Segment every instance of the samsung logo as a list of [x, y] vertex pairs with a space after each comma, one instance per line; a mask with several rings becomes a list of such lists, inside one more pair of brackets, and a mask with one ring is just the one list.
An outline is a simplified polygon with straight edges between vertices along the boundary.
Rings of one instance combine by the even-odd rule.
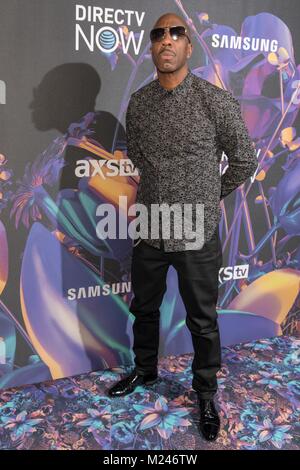
[[92, 298], [97, 297], [114, 295], [125, 294], [131, 292], [131, 281], [126, 282], [117, 283], [98, 285], [86, 286], [88, 287], [71, 288], [67, 290], [67, 296], [68, 300], [72, 300]]
[[278, 49], [278, 41], [274, 39], [272, 40], [264, 38], [260, 38], [236, 36], [232, 36], [216, 34], [212, 34], [212, 47], [217, 48], [233, 49], [266, 52], [276, 52]]

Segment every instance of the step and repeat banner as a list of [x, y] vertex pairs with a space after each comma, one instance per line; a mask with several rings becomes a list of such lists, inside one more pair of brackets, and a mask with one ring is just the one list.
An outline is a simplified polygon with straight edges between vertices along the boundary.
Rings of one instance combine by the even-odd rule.
[[[36, 382], [134, 363], [131, 348], [133, 315], [128, 311], [132, 295], [130, 275], [132, 242], [127, 230], [132, 218], [126, 210], [135, 200], [140, 175], [127, 159], [125, 117], [130, 94], [157, 77], [150, 50], [149, 31], [159, 16], [167, 12], [178, 13], [189, 23], [192, 33], [193, 53], [188, 65], [194, 74], [230, 91], [240, 101], [243, 117], [256, 148], [259, 165], [255, 174], [221, 202], [222, 214], [219, 227], [223, 248], [223, 265], [219, 273], [219, 324], [223, 346], [279, 335], [295, 335], [299, 332], [300, 230], [300, 154], [299, 121], [300, 85], [298, 60], [300, 49], [298, 1], [200, 0], [129, 0], [121, 1], [25, 0], [1, 0], [0, 31], [0, 137], [0, 388]], [[167, 289], [161, 308], [161, 329], [160, 356], [193, 352], [190, 334], [185, 323], [186, 312], [178, 291], [177, 272], [171, 267], [168, 272]], [[107, 202], [115, 208], [116, 239], [105, 239]], [[228, 167], [225, 152], [220, 165], [220, 176]]]

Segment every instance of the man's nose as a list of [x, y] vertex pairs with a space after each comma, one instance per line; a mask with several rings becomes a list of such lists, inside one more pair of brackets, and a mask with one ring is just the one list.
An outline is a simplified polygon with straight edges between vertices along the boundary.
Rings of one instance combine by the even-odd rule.
[[172, 40], [173, 41], [169, 31], [165, 31], [165, 33], [164, 37], [162, 41], [162, 44], [171, 44]]

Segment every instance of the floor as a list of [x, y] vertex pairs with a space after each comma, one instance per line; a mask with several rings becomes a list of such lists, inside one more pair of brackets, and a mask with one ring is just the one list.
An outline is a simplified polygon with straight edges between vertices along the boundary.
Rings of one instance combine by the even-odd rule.
[[124, 374], [131, 371], [131, 367], [106, 370], [54, 381], [0, 391], [0, 449], [120, 449], [124, 450], [141, 449], [147, 450], [192, 449], [265, 449], [300, 449], [300, 427], [299, 423], [300, 407], [300, 338], [281, 336], [223, 348], [222, 368], [218, 375], [219, 389], [215, 400], [221, 416], [221, 433], [214, 443], [205, 442], [198, 431], [198, 413], [196, 395], [191, 386], [191, 354], [161, 358], [159, 364], [160, 381], [149, 388], [139, 387], [133, 393], [122, 398], [111, 399], [106, 396], [106, 390]]

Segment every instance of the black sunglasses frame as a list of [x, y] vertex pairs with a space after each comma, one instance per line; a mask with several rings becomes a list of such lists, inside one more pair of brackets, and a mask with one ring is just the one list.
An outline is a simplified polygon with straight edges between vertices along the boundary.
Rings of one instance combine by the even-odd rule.
[[[165, 27], [161, 27], [153, 28], [150, 32], [150, 39], [152, 43], [156, 42], [160, 42], [165, 36], [167, 30], [169, 33], [173, 40], [178, 40], [179, 36], [180, 37], [186, 36], [189, 42], [191, 43], [190, 39], [187, 33], [187, 29], [183, 26], [182, 25], [178, 25], [178, 26]], [[158, 32], [158, 31], [162, 33], [160, 37], [159, 38], [155, 38], [155, 33]], [[177, 39], [173, 39], [173, 35], [177, 37]], [[181, 33], [178, 32], [178, 28], [180, 28]]]

